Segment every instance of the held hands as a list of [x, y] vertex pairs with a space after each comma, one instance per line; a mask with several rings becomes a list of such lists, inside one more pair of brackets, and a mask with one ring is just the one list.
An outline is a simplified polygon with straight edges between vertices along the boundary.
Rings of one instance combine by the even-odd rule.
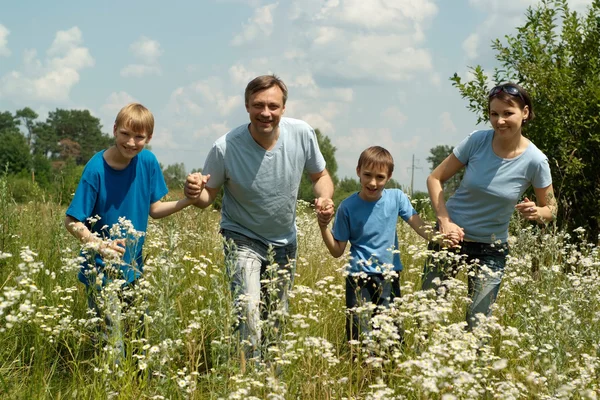
[[456, 224], [452, 222], [448, 219], [449, 220], [439, 220], [439, 230], [443, 237], [443, 241], [442, 245], [453, 247], [457, 246], [464, 238], [464, 229]]
[[332, 199], [326, 198], [320, 198], [315, 199], [315, 208], [317, 215], [319, 226], [326, 227], [332, 219], [334, 215], [334, 204]]
[[525, 197], [521, 203], [518, 203], [515, 207], [519, 212], [523, 218], [534, 221], [538, 220], [540, 217], [536, 203], [532, 201]]
[[184, 192], [186, 197], [192, 200], [198, 199], [206, 184], [210, 178], [210, 174], [204, 175], [198, 172], [198, 173], [189, 174], [186, 179], [184, 187]]

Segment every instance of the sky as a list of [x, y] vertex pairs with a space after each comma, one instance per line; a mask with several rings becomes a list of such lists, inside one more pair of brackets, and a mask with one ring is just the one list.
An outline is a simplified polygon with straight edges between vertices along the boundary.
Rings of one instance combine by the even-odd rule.
[[[430, 166], [427, 161], [430, 149], [437, 145], [455, 145], [476, 128], [476, 116], [467, 110], [467, 103], [448, 79], [455, 73], [469, 80], [469, 66], [482, 65], [490, 74], [496, 65], [491, 41], [513, 33], [525, 20], [526, 7], [538, 4], [533, 0], [232, 0], [113, 1], [91, 2], [66, 0], [50, 2], [23, 0], [3, 4], [0, 11], [0, 111], [15, 111], [26, 106], [35, 110], [43, 121], [53, 109], [87, 109], [102, 121], [103, 131], [111, 134], [115, 116], [121, 107], [132, 101], [142, 102], [154, 113], [156, 124], [150, 147], [164, 166], [184, 162], [187, 171], [201, 167], [213, 142], [230, 130], [249, 121], [243, 97], [246, 84], [255, 76], [274, 73], [283, 79], [289, 90], [285, 116], [304, 120], [328, 136], [337, 149], [338, 177], [355, 177], [355, 166], [361, 151], [375, 144], [390, 150], [395, 160], [394, 178], [405, 187], [423, 191]], [[569, 0], [570, 8], [584, 12], [592, 0]]]

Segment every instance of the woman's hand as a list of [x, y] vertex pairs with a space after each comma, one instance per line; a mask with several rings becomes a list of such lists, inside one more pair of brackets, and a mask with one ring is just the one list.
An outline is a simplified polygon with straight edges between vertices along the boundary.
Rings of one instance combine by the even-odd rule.
[[464, 238], [464, 229], [448, 219], [438, 219], [439, 231], [444, 237], [444, 243], [451, 247], [457, 246]]
[[532, 201], [526, 197], [522, 202], [517, 204], [515, 207], [519, 212], [523, 218], [534, 221], [538, 220], [540, 217], [539, 213], [539, 209], [536, 204], [536, 203]]

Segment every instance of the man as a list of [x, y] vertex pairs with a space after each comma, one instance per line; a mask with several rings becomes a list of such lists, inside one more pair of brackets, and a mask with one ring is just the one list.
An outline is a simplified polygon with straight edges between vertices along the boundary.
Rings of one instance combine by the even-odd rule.
[[279, 330], [280, 317], [287, 311], [288, 289], [292, 286], [297, 251], [295, 218], [297, 193], [303, 172], [308, 170], [316, 199], [315, 204], [319, 220], [326, 224], [333, 217], [333, 183], [325, 167], [325, 161], [319, 149], [316, 134], [308, 124], [302, 121], [283, 117], [287, 96], [287, 87], [275, 74], [256, 77], [246, 86], [245, 103], [251, 123], [239, 126], [217, 140], [207, 156], [202, 174], [191, 174], [186, 181], [185, 193], [197, 207], [204, 208], [213, 203], [221, 186], [225, 186], [222, 207], [221, 232], [225, 240], [225, 258], [235, 305], [239, 313], [239, 332], [246, 358], [254, 357], [258, 361], [261, 355], [261, 348], [277, 338], [272, 334]]

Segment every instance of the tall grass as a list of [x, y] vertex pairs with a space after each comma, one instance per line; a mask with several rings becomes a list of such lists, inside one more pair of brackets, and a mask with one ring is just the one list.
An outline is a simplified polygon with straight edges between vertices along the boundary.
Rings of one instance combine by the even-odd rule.
[[[464, 274], [451, 282], [449, 294], [444, 299], [418, 290], [427, 245], [403, 224], [399, 226], [402, 259], [406, 269], [402, 272], [402, 298], [375, 319], [379, 329], [361, 345], [345, 342], [344, 259], [331, 259], [321, 241], [316, 221], [309, 207], [302, 205], [298, 216], [299, 246], [296, 278], [286, 325], [282, 327], [282, 341], [268, 350], [267, 362], [256, 364], [242, 359], [233, 328], [235, 322], [218, 229], [219, 213], [190, 209], [150, 224], [146, 242], [145, 278], [125, 296], [109, 286], [101, 297], [125, 332], [124, 350], [104, 335], [110, 331], [103, 320], [87, 309], [84, 287], [76, 281], [79, 247], [62, 226], [64, 208], [47, 202], [13, 203], [5, 183], [0, 181], [0, 397], [14, 399], [50, 398], [245, 399], [472, 399], [597, 398], [600, 387], [600, 260], [597, 247], [577, 233], [547, 232], [532, 226], [515, 224], [510, 241], [511, 253], [493, 317], [482, 322], [474, 332], [466, 332], [464, 318], [468, 300]], [[132, 329], [142, 318], [146, 330]], [[403, 329], [403, 343], [398, 342], [399, 326]]]

